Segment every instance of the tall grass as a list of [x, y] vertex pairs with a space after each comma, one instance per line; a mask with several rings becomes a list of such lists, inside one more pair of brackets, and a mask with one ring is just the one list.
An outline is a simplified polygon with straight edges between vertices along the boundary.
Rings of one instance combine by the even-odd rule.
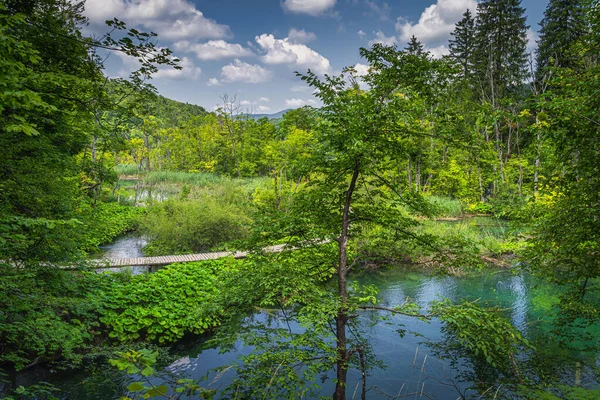
[[146, 184], [173, 183], [185, 184], [193, 186], [206, 186], [221, 183], [228, 178], [207, 172], [198, 172], [194, 173], [178, 171], [153, 171], [144, 175], [144, 181]]
[[119, 164], [115, 166], [115, 171], [119, 176], [124, 175], [135, 175], [137, 172], [137, 166], [134, 164]]
[[464, 211], [463, 205], [459, 200], [441, 196], [432, 195], [427, 197], [427, 200], [439, 210], [439, 215], [443, 217], [459, 217], [463, 215]]

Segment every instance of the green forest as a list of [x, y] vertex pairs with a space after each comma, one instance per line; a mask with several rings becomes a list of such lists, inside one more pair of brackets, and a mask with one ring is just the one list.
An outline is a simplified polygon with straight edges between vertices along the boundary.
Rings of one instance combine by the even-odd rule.
[[[321, 106], [296, 108], [273, 120], [246, 112], [235, 95], [222, 95], [215, 111], [162, 97], [149, 82], [159, 68], [182, 68], [170, 49], [157, 46], [157, 34], [130, 28], [118, 18], [107, 21], [104, 37], [85, 35], [84, 3], [67, 0], [1, 0], [0, 5], [0, 263], [0, 397], [8, 399], [308, 399], [319, 398], [600, 399], [600, 3], [596, 0], [549, 0], [540, 27], [537, 51], [527, 53], [527, 27], [521, 0], [482, 0], [455, 25], [447, 56], [435, 59], [415, 36], [403, 47], [378, 44], [355, 50], [369, 69], [365, 74], [350, 66], [334, 76], [299, 70], [294, 76], [312, 89]], [[230, 257], [174, 264], [136, 275], [129, 270], [99, 270], [100, 248], [125, 235], [143, 237], [146, 257], [229, 251]], [[387, 371], [372, 330], [388, 328], [389, 347], [419, 342], [416, 354], [394, 361], [413, 370], [417, 383], [396, 375], [385, 388], [371, 383]], [[172, 366], [193, 346], [227, 352], [250, 349], [201, 376], [180, 375]], [[392, 279], [441, 284], [427, 303], [403, 292], [391, 303], [387, 295]], [[507, 282], [525, 282], [527, 308], [536, 314], [519, 322], [518, 312], [494, 293]], [[125, 78], [109, 78], [105, 71], [105, 52], [118, 52], [138, 59], [138, 68]], [[445, 281], [469, 293], [465, 298], [446, 297]], [[444, 373], [428, 374], [428, 357], [445, 366]], [[491, 289], [483, 284], [494, 279], [501, 283]]]

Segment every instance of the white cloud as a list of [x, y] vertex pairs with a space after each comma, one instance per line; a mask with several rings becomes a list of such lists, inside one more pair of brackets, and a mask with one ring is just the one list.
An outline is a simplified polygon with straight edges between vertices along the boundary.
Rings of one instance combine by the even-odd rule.
[[213, 77], [213, 78], [208, 79], [207, 84], [207, 86], [219, 86], [220, 84], [219, 80], [218, 79]]
[[533, 53], [537, 47], [537, 41], [539, 40], [539, 36], [538, 35], [533, 29], [529, 28], [527, 31], [527, 42], [528, 40], [527, 47], [527, 51], [531, 53]]
[[260, 97], [259, 100], [261, 102], [270, 102], [270, 99], [266, 97]]
[[361, 39], [363, 39], [366, 35], [366, 34], [362, 29], [358, 31], [358, 34]]
[[417, 23], [412, 23], [403, 18], [399, 18], [396, 24], [396, 29], [401, 40], [407, 42], [413, 34], [419, 40], [426, 44], [435, 44], [447, 40], [455, 27], [455, 23], [459, 21], [466, 10], [469, 9], [474, 13], [477, 6], [476, 0], [437, 0], [437, 3], [431, 5], [423, 11]]
[[254, 38], [258, 44], [266, 53], [262, 56], [262, 60], [268, 64], [288, 64], [296, 67], [309, 69], [318, 74], [323, 74], [329, 72], [330, 68], [330, 64], [329, 60], [310, 48], [303, 44], [298, 44], [290, 42], [289, 38], [281, 39], [275, 39], [272, 34], [263, 34]]
[[357, 63], [354, 67], [354, 68], [356, 71], [358, 76], [362, 76], [366, 75], [369, 71], [369, 65], [361, 64], [362, 63]]
[[270, 111], [271, 109], [270, 107], [262, 105], [258, 106], [256, 110], [259, 112], [263, 112], [262, 113]]
[[371, 11], [374, 14], [382, 20], [385, 21], [389, 20], [389, 16], [391, 12], [390, 5], [385, 2], [384, 2], [380, 5], [375, 1], [373, 1], [367, 0], [366, 3], [368, 7]]
[[449, 54], [449, 50], [447, 46], [442, 44], [436, 47], [430, 48], [426, 47], [425, 50], [426, 51], [430, 52], [431, 56], [438, 59], [445, 55]]
[[288, 36], [288, 40], [293, 43], [307, 43], [317, 38], [316, 35], [312, 32], [308, 32], [303, 29], [298, 30], [295, 28], [291, 28], [289, 31]]
[[285, 0], [282, 4], [283, 9], [293, 13], [302, 13], [311, 15], [316, 16], [320, 15], [332, 8], [335, 4], [337, 0]]
[[[170, 66], [159, 66], [157, 72], [151, 76], [155, 79], [171, 79], [175, 80], [180, 79], [185, 79], [196, 80], [201, 74], [201, 68], [196, 66], [190, 58], [186, 57], [180, 57], [180, 62], [176, 64], [182, 68], [180, 69], [176, 69]], [[113, 51], [113, 54], [117, 55], [122, 62], [122, 66], [116, 74], [117, 77], [127, 77], [132, 72], [140, 68], [140, 64], [137, 58], [130, 56], [118, 51]], [[171, 55], [171, 59], [178, 58], [173, 55]]]
[[221, 70], [221, 81], [228, 83], [236, 82], [253, 83], [260, 83], [268, 81], [271, 77], [271, 73], [269, 70], [265, 69], [258, 65], [249, 64], [238, 59], [235, 59], [233, 63], [223, 66]]
[[309, 91], [311, 88], [307, 86], [301, 85], [296, 85], [294, 86], [293, 86], [289, 89], [293, 92], [300, 92]]
[[248, 106], [253, 104], [253, 103], [247, 100], [243, 100], [238, 103], [243, 106]]
[[306, 105], [315, 106], [318, 104], [316, 100], [310, 99], [304, 99], [295, 98], [291, 99], [286, 99], [284, 104], [288, 107], [292, 107], [296, 108], [301, 107]]
[[205, 43], [191, 43], [188, 41], [179, 41], [174, 44], [174, 48], [179, 51], [194, 52], [199, 60], [216, 60], [226, 58], [238, 58], [253, 55], [253, 52], [239, 44], [229, 43], [223, 40], [211, 40]]
[[172, 68], [159, 68], [158, 72], [153, 75], [154, 79], [187, 79], [196, 80], [201, 74], [201, 68], [196, 66], [195, 65], [192, 60], [187, 57], [182, 57], [181, 61], [178, 65], [183, 69], [179, 70]]
[[369, 45], [371, 45], [371, 46], [376, 43], [380, 43], [387, 46], [390, 46], [396, 43], [396, 39], [395, 36], [388, 37], [381, 31], [376, 31], [378, 32], [373, 32], [375, 33], [375, 37], [373, 40], [369, 41]]
[[140, 26], [158, 33], [160, 38], [172, 40], [207, 38], [223, 38], [232, 36], [229, 26], [220, 24], [207, 17], [188, 0], [86, 0], [84, 13], [89, 19], [92, 27], [104, 26], [104, 21], [116, 17], [125, 22], [131, 27]]

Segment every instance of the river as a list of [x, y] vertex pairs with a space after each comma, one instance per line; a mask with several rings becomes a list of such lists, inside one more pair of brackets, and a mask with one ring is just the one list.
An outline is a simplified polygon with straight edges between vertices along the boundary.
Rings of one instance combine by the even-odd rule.
[[[453, 385], [463, 392], [471, 382], [459, 382], [458, 373], [468, 371], [470, 367], [462, 362], [452, 366], [449, 360], [438, 358], [426, 344], [428, 340], [435, 342], [443, 339], [440, 322], [435, 319], [428, 323], [407, 316], [394, 316], [389, 321], [373, 325], [374, 312], [363, 312], [359, 319], [376, 355], [387, 368], [372, 370], [368, 379], [368, 399], [385, 399], [389, 396], [405, 396], [412, 393], [411, 398], [422, 399], [456, 399], [460, 395]], [[407, 267], [380, 271], [352, 277], [363, 284], [374, 284], [380, 289], [378, 300], [380, 306], [391, 306], [402, 303], [409, 297], [425, 308], [435, 299], [448, 298], [455, 302], [466, 300], [478, 300], [480, 304], [491, 304], [503, 308], [514, 324], [530, 339], [535, 339], [547, 329], [546, 293], [543, 288], [536, 287], [532, 278], [500, 270], [487, 271], [463, 277], [434, 277]], [[233, 372], [226, 373], [215, 382], [209, 383], [216, 375], [210, 371], [214, 368], [234, 363], [239, 355], [248, 354], [253, 350], [239, 343], [231, 353], [219, 354], [218, 349], [206, 349], [201, 340], [194, 343], [181, 344], [172, 348], [172, 354], [179, 358], [166, 369], [178, 375], [196, 379], [210, 376], [205, 386], [218, 388], [232, 381]], [[122, 393], [125, 378], [116, 373], [103, 371], [99, 374], [81, 373], [53, 381], [63, 389], [63, 398], [92, 400], [117, 398]], [[561, 353], [559, 345], [547, 343], [557, 348], [557, 366], [565, 384], [575, 385], [576, 368], [583, 385], [596, 386], [593, 375], [585, 365], [600, 366], [599, 358], [582, 355]], [[354, 370], [349, 373], [348, 395], [350, 399], [360, 377], [359, 371]], [[330, 379], [323, 384], [322, 395], [330, 395], [334, 388]], [[400, 325], [410, 333], [401, 338], [397, 331]], [[263, 321], [266, 317], [263, 312], [252, 317]], [[477, 398], [476, 392], [466, 392]], [[275, 324], [284, 322], [275, 320]], [[359, 389], [356, 399], [360, 397]]]

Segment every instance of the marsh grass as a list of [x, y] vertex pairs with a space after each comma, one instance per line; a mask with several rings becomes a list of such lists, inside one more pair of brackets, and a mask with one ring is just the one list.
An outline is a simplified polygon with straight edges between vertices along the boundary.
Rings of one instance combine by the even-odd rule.
[[448, 197], [432, 195], [427, 197], [428, 202], [435, 206], [439, 213], [438, 215], [442, 217], [461, 217], [464, 213], [464, 209], [463, 205], [459, 200], [450, 198]]
[[119, 176], [124, 175], [135, 175], [137, 172], [138, 167], [134, 164], [117, 164], [119, 165], [115, 166], [115, 171]]

